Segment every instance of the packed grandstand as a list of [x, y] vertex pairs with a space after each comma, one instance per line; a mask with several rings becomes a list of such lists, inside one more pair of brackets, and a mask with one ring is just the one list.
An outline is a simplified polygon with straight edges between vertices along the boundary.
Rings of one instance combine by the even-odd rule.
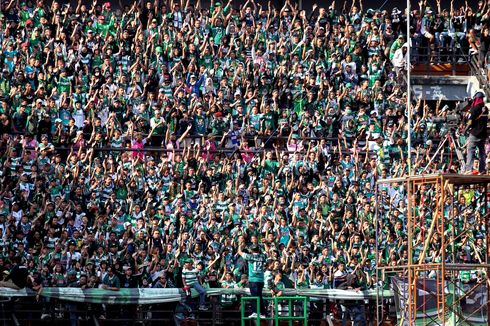
[[[311, 12], [300, 10], [294, 2], [287, 0], [282, 7], [254, 2], [211, 1], [210, 7], [188, 1], [145, 1], [114, 9], [115, 3], [67, 4], [61, 1], [1, 1], [0, 28], [0, 163], [0, 273], [18, 264], [28, 267], [27, 288], [79, 287], [108, 289], [194, 286], [196, 280], [202, 289], [247, 287], [248, 271], [245, 250], [252, 246], [265, 255], [264, 290], [276, 295], [284, 288], [336, 289], [353, 274], [357, 275], [356, 289], [374, 289], [380, 284], [375, 267], [406, 264], [406, 195], [401, 184], [377, 185], [375, 180], [407, 174], [408, 135], [411, 131], [413, 172], [463, 172], [463, 162], [452, 155], [453, 147], [449, 142], [433, 160], [431, 156], [449, 128], [444, 118], [436, 122], [431, 118], [447, 114], [447, 107], [420, 99], [413, 100], [412, 128], [408, 128], [406, 75], [407, 16], [403, 8], [376, 9], [349, 2], [314, 5]], [[453, 8], [453, 4], [437, 1], [432, 8], [422, 1], [410, 15], [412, 43], [428, 45], [431, 60], [455, 48], [477, 55], [485, 68], [490, 43], [486, 2], [474, 7]], [[476, 209], [463, 226], [472, 230], [461, 247], [461, 260], [478, 263], [485, 249], [483, 243], [484, 226]], [[434, 242], [425, 258], [427, 263], [439, 261], [440, 250]], [[464, 189], [460, 210], [482, 189]], [[468, 136], [458, 124], [455, 141], [464, 146]], [[375, 201], [381, 201], [377, 219], [384, 227], [376, 234]], [[222, 295], [222, 304], [237, 303], [236, 295]], [[335, 309], [335, 303], [322, 308], [327, 315]], [[482, 166], [474, 168], [485, 173], [489, 160]], [[198, 308], [206, 311], [206, 299]]]

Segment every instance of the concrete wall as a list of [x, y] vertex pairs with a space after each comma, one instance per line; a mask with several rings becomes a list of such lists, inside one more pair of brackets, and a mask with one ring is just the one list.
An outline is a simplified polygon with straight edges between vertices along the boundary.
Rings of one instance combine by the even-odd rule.
[[467, 97], [471, 97], [476, 91], [480, 89], [480, 86], [477, 78], [473, 76], [462, 77], [460, 76], [415, 76], [411, 79], [412, 83], [412, 89], [414, 94], [417, 98], [421, 97], [427, 100], [438, 100], [439, 98], [446, 101], [462, 101]]

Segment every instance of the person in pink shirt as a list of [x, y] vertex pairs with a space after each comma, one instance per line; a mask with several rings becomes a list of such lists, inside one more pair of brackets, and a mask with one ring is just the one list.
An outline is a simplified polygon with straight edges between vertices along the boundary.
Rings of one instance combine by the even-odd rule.
[[138, 149], [132, 152], [132, 156], [133, 158], [137, 158], [141, 160], [143, 160], [144, 156], [144, 151], [139, 151], [139, 149], [142, 149], [144, 148], [146, 143], [146, 139], [143, 139], [142, 135], [140, 134], [139, 133], [133, 141], [132, 140], [131, 148], [136, 149]]
[[[36, 148], [38, 144], [38, 142], [32, 135], [28, 134], [26, 134], [23, 139], [23, 140], [22, 144], [23, 148]], [[36, 159], [36, 154], [35, 150], [32, 150], [30, 155], [30, 159]]]
[[210, 161], [214, 160], [215, 152], [214, 152], [216, 149], [215, 136], [214, 134], [210, 134], [206, 140], [204, 144], [204, 150], [202, 156], [205, 160], [210, 160]]
[[253, 154], [252, 148], [250, 148], [247, 141], [243, 139], [240, 144], [241, 146], [241, 154], [242, 158], [247, 164], [251, 162], [254, 157], [254, 152]]

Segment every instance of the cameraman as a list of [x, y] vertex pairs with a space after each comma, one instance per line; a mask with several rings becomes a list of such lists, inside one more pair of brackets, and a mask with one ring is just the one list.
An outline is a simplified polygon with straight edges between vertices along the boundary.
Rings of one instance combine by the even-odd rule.
[[474, 98], [470, 106], [468, 126], [470, 134], [468, 140], [467, 157], [465, 169], [467, 173], [471, 172], [472, 167], [475, 154], [475, 148], [478, 148], [479, 154], [479, 174], [485, 174], [485, 161], [486, 157], [485, 150], [485, 145], [487, 134], [488, 110], [484, 102], [484, 93], [480, 91], [475, 93]]

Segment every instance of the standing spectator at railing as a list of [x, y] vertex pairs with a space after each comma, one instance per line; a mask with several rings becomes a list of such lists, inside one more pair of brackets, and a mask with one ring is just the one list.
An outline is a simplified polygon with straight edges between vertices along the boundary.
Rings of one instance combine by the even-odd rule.
[[[354, 301], [345, 301], [342, 305], [342, 325], [345, 326], [350, 319], [353, 326], [361, 326], [366, 325], [365, 316], [365, 309], [363, 300], [356, 300]], [[363, 272], [356, 269], [346, 276], [346, 281], [339, 285], [339, 289], [348, 290], [358, 292], [364, 290], [365, 286], [362, 279], [359, 275], [363, 275]]]
[[447, 48], [447, 41], [450, 37], [449, 35], [451, 28], [451, 19], [449, 11], [445, 8], [441, 10], [441, 5], [440, 0], [437, 0], [437, 11], [435, 24], [434, 29], [435, 27], [435, 43], [439, 50]]
[[480, 39], [477, 35], [475, 30], [474, 29], [470, 29], [466, 36], [469, 48], [469, 54], [471, 55], [475, 55], [479, 53], [480, 43]]
[[175, 288], [175, 287], [171, 280], [168, 279], [165, 272], [160, 272], [160, 273], [157, 279], [152, 287], [155, 288]]
[[[232, 272], [226, 272], [220, 280], [222, 289], [223, 288], [232, 289], [237, 288], [237, 284], [233, 276], [234, 276]], [[225, 294], [220, 296], [220, 301], [225, 307], [228, 306], [235, 304], [238, 298], [235, 294]]]
[[395, 41], [393, 43], [390, 48], [389, 57], [390, 60], [392, 60], [397, 50], [401, 48], [404, 43], [405, 45], [406, 40], [404, 36], [403, 35], [399, 35]]
[[[102, 283], [100, 286], [102, 289], [112, 291], [119, 291], [121, 286], [120, 279], [115, 273], [114, 267], [107, 267], [107, 272], [105, 276], [104, 275], [102, 279]], [[101, 319], [109, 318], [110, 319], [115, 318], [119, 318], [120, 312], [120, 305], [103, 305], [105, 309], [106, 315], [102, 313], [101, 315]]]
[[434, 39], [437, 56], [441, 54], [441, 48], [443, 47], [443, 43], [442, 41], [446, 36], [447, 38], [449, 23], [440, 13], [437, 13], [435, 17], [434, 25], [433, 30], [434, 28]]
[[102, 282], [101, 288], [108, 290], [114, 291], [118, 291], [120, 288], [120, 279], [119, 277], [115, 275], [113, 267], [109, 267], [107, 270], [107, 274], [103, 277]]
[[[265, 317], [267, 313], [265, 304], [263, 299], [264, 277], [265, 266], [266, 260], [266, 256], [262, 254], [260, 248], [256, 243], [251, 246], [251, 253], [247, 253], [243, 252], [243, 248], [241, 244], [238, 248], [238, 254], [247, 262], [248, 266], [248, 270], [249, 286], [251, 295], [259, 298], [260, 310], [260, 316], [261, 318]], [[256, 305], [252, 304], [252, 314], [248, 317], [256, 318], [258, 314], [256, 310]]]
[[[417, 9], [413, 9], [410, 13], [410, 30], [408, 35], [407, 33], [407, 41], [413, 41], [412, 49], [414, 49], [412, 56], [413, 59], [419, 60], [419, 48], [421, 46], [423, 39], [423, 35], [421, 31], [422, 25], [423, 13]], [[422, 8], [424, 2], [419, 2], [419, 7]], [[390, 55], [392, 52], [394, 56], [394, 51], [390, 51]]]

